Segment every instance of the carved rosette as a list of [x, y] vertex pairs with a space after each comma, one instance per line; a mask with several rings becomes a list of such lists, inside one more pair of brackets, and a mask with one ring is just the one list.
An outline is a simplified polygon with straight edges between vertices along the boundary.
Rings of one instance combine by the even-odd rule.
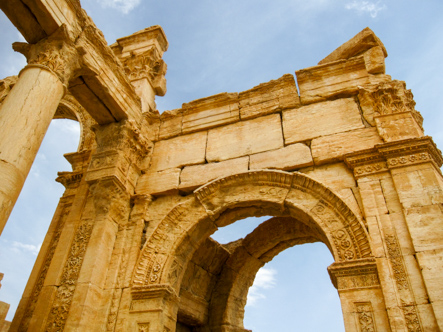
[[417, 123], [420, 127], [422, 129], [423, 118], [419, 112], [415, 110], [415, 102], [411, 90], [407, 90], [405, 82], [394, 80], [393, 81], [385, 82], [375, 86], [365, 86], [364, 88], [360, 88], [358, 98], [365, 118], [371, 125], [375, 125], [374, 118], [380, 116], [407, 112], [411, 112]]
[[395, 168], [431, 162], [439, 173], [443, 162], [443, 158], [441, 152], [436, 146], [431, 137], [427, 136], [421, 138], [411, 139], [381, 144], [375, 146], [374, 148], [346, 155], [345, 160], [346, 164], [353, 170], [356, 178], [387, 171]]

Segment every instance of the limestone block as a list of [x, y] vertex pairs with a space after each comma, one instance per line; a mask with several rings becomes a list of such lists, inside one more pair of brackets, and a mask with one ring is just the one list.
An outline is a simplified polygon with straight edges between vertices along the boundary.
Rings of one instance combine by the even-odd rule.
[[314, 138], [352, 130], [364, 127], [360, 113], [357, 104], [353, 98], [347, 98], [345, 99], [340, 99], [313, 104], [296, 109], [285, 111], [283, 113], [283, 127], [285, 144], [290, 144], [303, 141], [310, 140]]
[[311, 167], [299, 170], [300, 172], [305, 174], [317, 181], [327, 186], [335, 191], [347, 188], [356, 187], [356, 183], [354, 178], [353, 173], [344, 163], [333, 163], [335, 164], [324, 165], [316, 167]]
[[177, 137], [167, 140], [160, 141], [155, 143], [154, 148], [150, 170], [151, 171], [159, 171], [171, 168], [175, 168], [190, 165], [205, 163], [205, 153], [207, 136], [207, 132], [200, 132], [192, 134]]
[[365, 28], [360, 32], [348, 41], [343, 44], [336, 49], [330, 54], [318, 63], [322, 64], [335, 61], [342, 59], [348, 59], [363, 53], [364, 52], [371, 49], [380, 47], [385, 57], [387, 57], [387, 52], [382, 42], [374, 33], [371, 29]]
[[223, 93], [217, 95], [193, 101], [192, 102], [183, 104], [183, 119], [182, 130], [184, 134], [220, 126], [239, 121], [238, 93]]
[[174, 168], [156, 172], [149, 172], [144, 174], [140, 177], [135, 190], [136, 194], [143, 194], [160, 195], [169, 194], [177, 192], [178, 188], [181, 169], [177, 168]]
[[219, 162], [184, 167], [181, 173], [179, 189], [186, 191], [191, 191], [196, 188], [217, 178], [231, 175], [247, 171], [249, 163], [249, 156]]
[[380, 46], [378, 46], [370, 49], [366, 51], [363, 55], [364, 58], [367, 71], [371, 74], [384, 74], [385, 72], [385, 64], [384, 60], [386, 56], [385, 55], [386, 50]]
[[403, 113], [390, 114], [374, 118], [379, 133], [385, 142], [389, 142], [406, 139], [419, 137], [423, 137], [423, 131], [417, 123], [411, 112], [407, 112]]
[[417, 252], [426, 250], [443, 249], [443, 213], [441, 205], [430, 205], [426, 206], [418, 207], [407, 209], [405, 212], [406, 219], [411, 236], [414, 247]]
[[174, 109], [176, 110], [166, 111], [161, 114], [160, 120], [161, 122], [159, 132], [159, 140], [164, 140], [176, 136], [180, 135], [182, 132], [182, 120], [183, 116], [182, 113], [182, 109]]
[[242, 120], [270, 114], [288, 108], [294, 108], [300, 106], [300, 101], [295, 82], [294, 75], [286, 74], [280, 78], [269, 82], [260, 84], [252, 89], [239, 93], [240, 116]]
[[290, 171], [302, 167], [313, 165], [312, 155], [309, 147], [301, 143], [291, 145], [275, 150], [268, 151], [256, 154], [250, 156], [250, 169], [276, 169]]
[[314, 139], [311, 144], [311, 149], [315, 165], [317, 165], [342, 159], [345, 154], [371, 148], [375, 145], [382, 143], [382, 142], [375, 128], [365, 128], [363, 129], [359, 129], [348, 132], [325, 136]]
[[402, 168], [394, 169], [391, 171], [395, 185], [401, 204], [405, 208], [443, 203], [443, 186], [441, 182], [441, 175], [437, 173], [437, 172], [432, 164], [429, 163]]
[[365, 61], [363, 57], [358, 57], [347, 60], [341, 60], [312, 67], [296, 71], [297, 80], [300, 91], [300, 96], [302, 104], [308, 104], [324, 100], [334, 96], [348, 96], [356, 94], [359, 86], [371, 83], [369, 75], [366, 69]]
[[251, 120], [240, 122], [226, 126], [209, 130], [208, 134], [207, 151], [206, 159], [210, 162], [225, 160], [279, 148], [283, 147], [283, 139], [280, 115], [277, 113]]

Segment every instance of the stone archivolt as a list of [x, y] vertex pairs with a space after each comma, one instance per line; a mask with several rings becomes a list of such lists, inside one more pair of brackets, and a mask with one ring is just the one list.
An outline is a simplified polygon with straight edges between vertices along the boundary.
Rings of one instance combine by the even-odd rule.
[[[32, 44], [17, 44], [13, 47], [27, 56], [28, 64], [19, 77], [0, 80], [0, 124], [6, 124], [10, 115], [32, 109], [18, 92], [35, 85], [34, 76], [43, 78], [55, 93], [46, 100], [37, 99], [37, 111], [45, 115], [45, 126], [55, 117], [79, 121], [82, 129], [78, 152], [65, 155], [72, 166], [72, 172], [61, 172], [57, 180], [66, 187], [12, 325], [10, 331], [104, 330], [109, 331], [244, 331], [243, 316], [247, 293], [259, 268], [285, 249], [301, 243], [324, 242], [336, 261], [327, 269], [341, 299], [346, 331], [437, 331], [443, 327], [441, 244], [443, 183], [440, 170], [443, 158], [431, 138], [423, 135], [422, 118], [405, 83], [391, 80], [385, 73], [386, 48], [370, 29], [365, 29], [314, 66], [280, 78], [239, 93], [224, 93], [183, 104], [181, 109], [157, 114], [154, 97], [166, 93], [166, 63], [161, 59], [169, 44], [159, 25], [135, 33], [108, 47], [102, 35], [77, 3], [60, 1], [61, 12], [37, 11], [26, 6], [34, 30], [20, 29]], [[1, 220], [5, 220], [34, 157], [27, 155], [23, 164], [7, 147], [0, 146], [9, 154], [0, 174], [17, 174], [15, 182], [1, 176]], [[248, 216], [273, 216], [243, 239], [221, 245], [209, 237], [218, 229]], [[0, 2], [16, 25], [22, 17]], [[39, 140], [46, 129], [38, 127]], [[0, 144], [14, 136], [10, 132]], [[30, 140], [24, 139], [23, 152]], [[50, 22], [41, 27], [38, 22]]]

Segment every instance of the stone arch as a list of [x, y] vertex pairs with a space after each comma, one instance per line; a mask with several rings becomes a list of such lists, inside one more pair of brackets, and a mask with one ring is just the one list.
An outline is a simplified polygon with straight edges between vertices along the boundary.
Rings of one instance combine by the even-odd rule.
[[343, 201], [328, 188], [304, 174], [265, 170], [242, 173], [215, 180], [199, 188], [183, 202], [174, 207], [159, 224], [142, 249], [133, 274], [133, 288], [157, 285], [168, 285], [178, 293], [185, 268], [192, 255], [202, 242], [220, 226], [224, 226], [246, 216], [255, 216], [268, 215], [293, 217], [322, 234], [323, 241], [329, 248], [336, 262], [344, 262], [367, 258], [372, 256], [367, 232], [362, 222], [347, 206]]
[[95, 145], [95, 134], [92, 129], [93, 126], [97, 124], [96, 122], [89, 114], [72, 95], [68, 93], [63, 98], [60, 102], [53, 119], [68, 119], [73, 120], [79, 122], [80, 126], [80, 137], [78, 149], [78, 152], [92, 149]]

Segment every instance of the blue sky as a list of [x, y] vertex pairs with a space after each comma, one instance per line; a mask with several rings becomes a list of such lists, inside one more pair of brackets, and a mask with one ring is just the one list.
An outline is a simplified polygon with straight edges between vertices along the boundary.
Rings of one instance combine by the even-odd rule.
[[[432, 136], [439, 147], [443, 147], [443, 115], [441, 103], [443, 88], [443, 1], [439, 0], [367, 0], [282, 0], [266, 1], [262, 0], [188, 1], [171, 0], [153, 1], [131, 0], [83, 0], [82, 4], [104, 34], [109, 44], [122, 37], [149, 26], [158, 24], [162, 26], [169, 41], [169, 49], [164, 56], [168, 69], [168, 91], [165, 97], [156, 98], [159, 111], [179, 108], [182, 103], [222, 92], [239, 92], [297, 70], [315, 65], [328, 54], [366, 27], [370, 27], [384, 43], [389, 55], [386, 61], [386, 71], [393, 79], [404, 80], [413, 93], [417, 104], [416, 108], [424, 117], [425, 134]], [[343, 326], [338, 298], [325, 269], [333, 260], [325, 245], [313, 244], [292, 248], [278, 256], [258, 275], [246, 310], [245, 327], [257, 332], [274, 330], [285, 331], [343, 331]], [[5, 273], [0, 299], [11, 304], [10, 320], [16, 307], [59, 198], [64, 188], [54, 181], [57, 171], [69, 170], [69, 165], [62, 157], [63, 153], [76, 151], [80, 129], [74, 122], [59, 119], [52, 123], [23, 191], [0, 240], [0, 271]], [[25, 64], [23, 56], [12, 51], [11, 44], [23, 39], [5, 16], [0, 12], [0, 78], [17, 74]], [[227, 227], [214, 236], [223, 243], [246, 235], [260, 221], [244, 220]]]

